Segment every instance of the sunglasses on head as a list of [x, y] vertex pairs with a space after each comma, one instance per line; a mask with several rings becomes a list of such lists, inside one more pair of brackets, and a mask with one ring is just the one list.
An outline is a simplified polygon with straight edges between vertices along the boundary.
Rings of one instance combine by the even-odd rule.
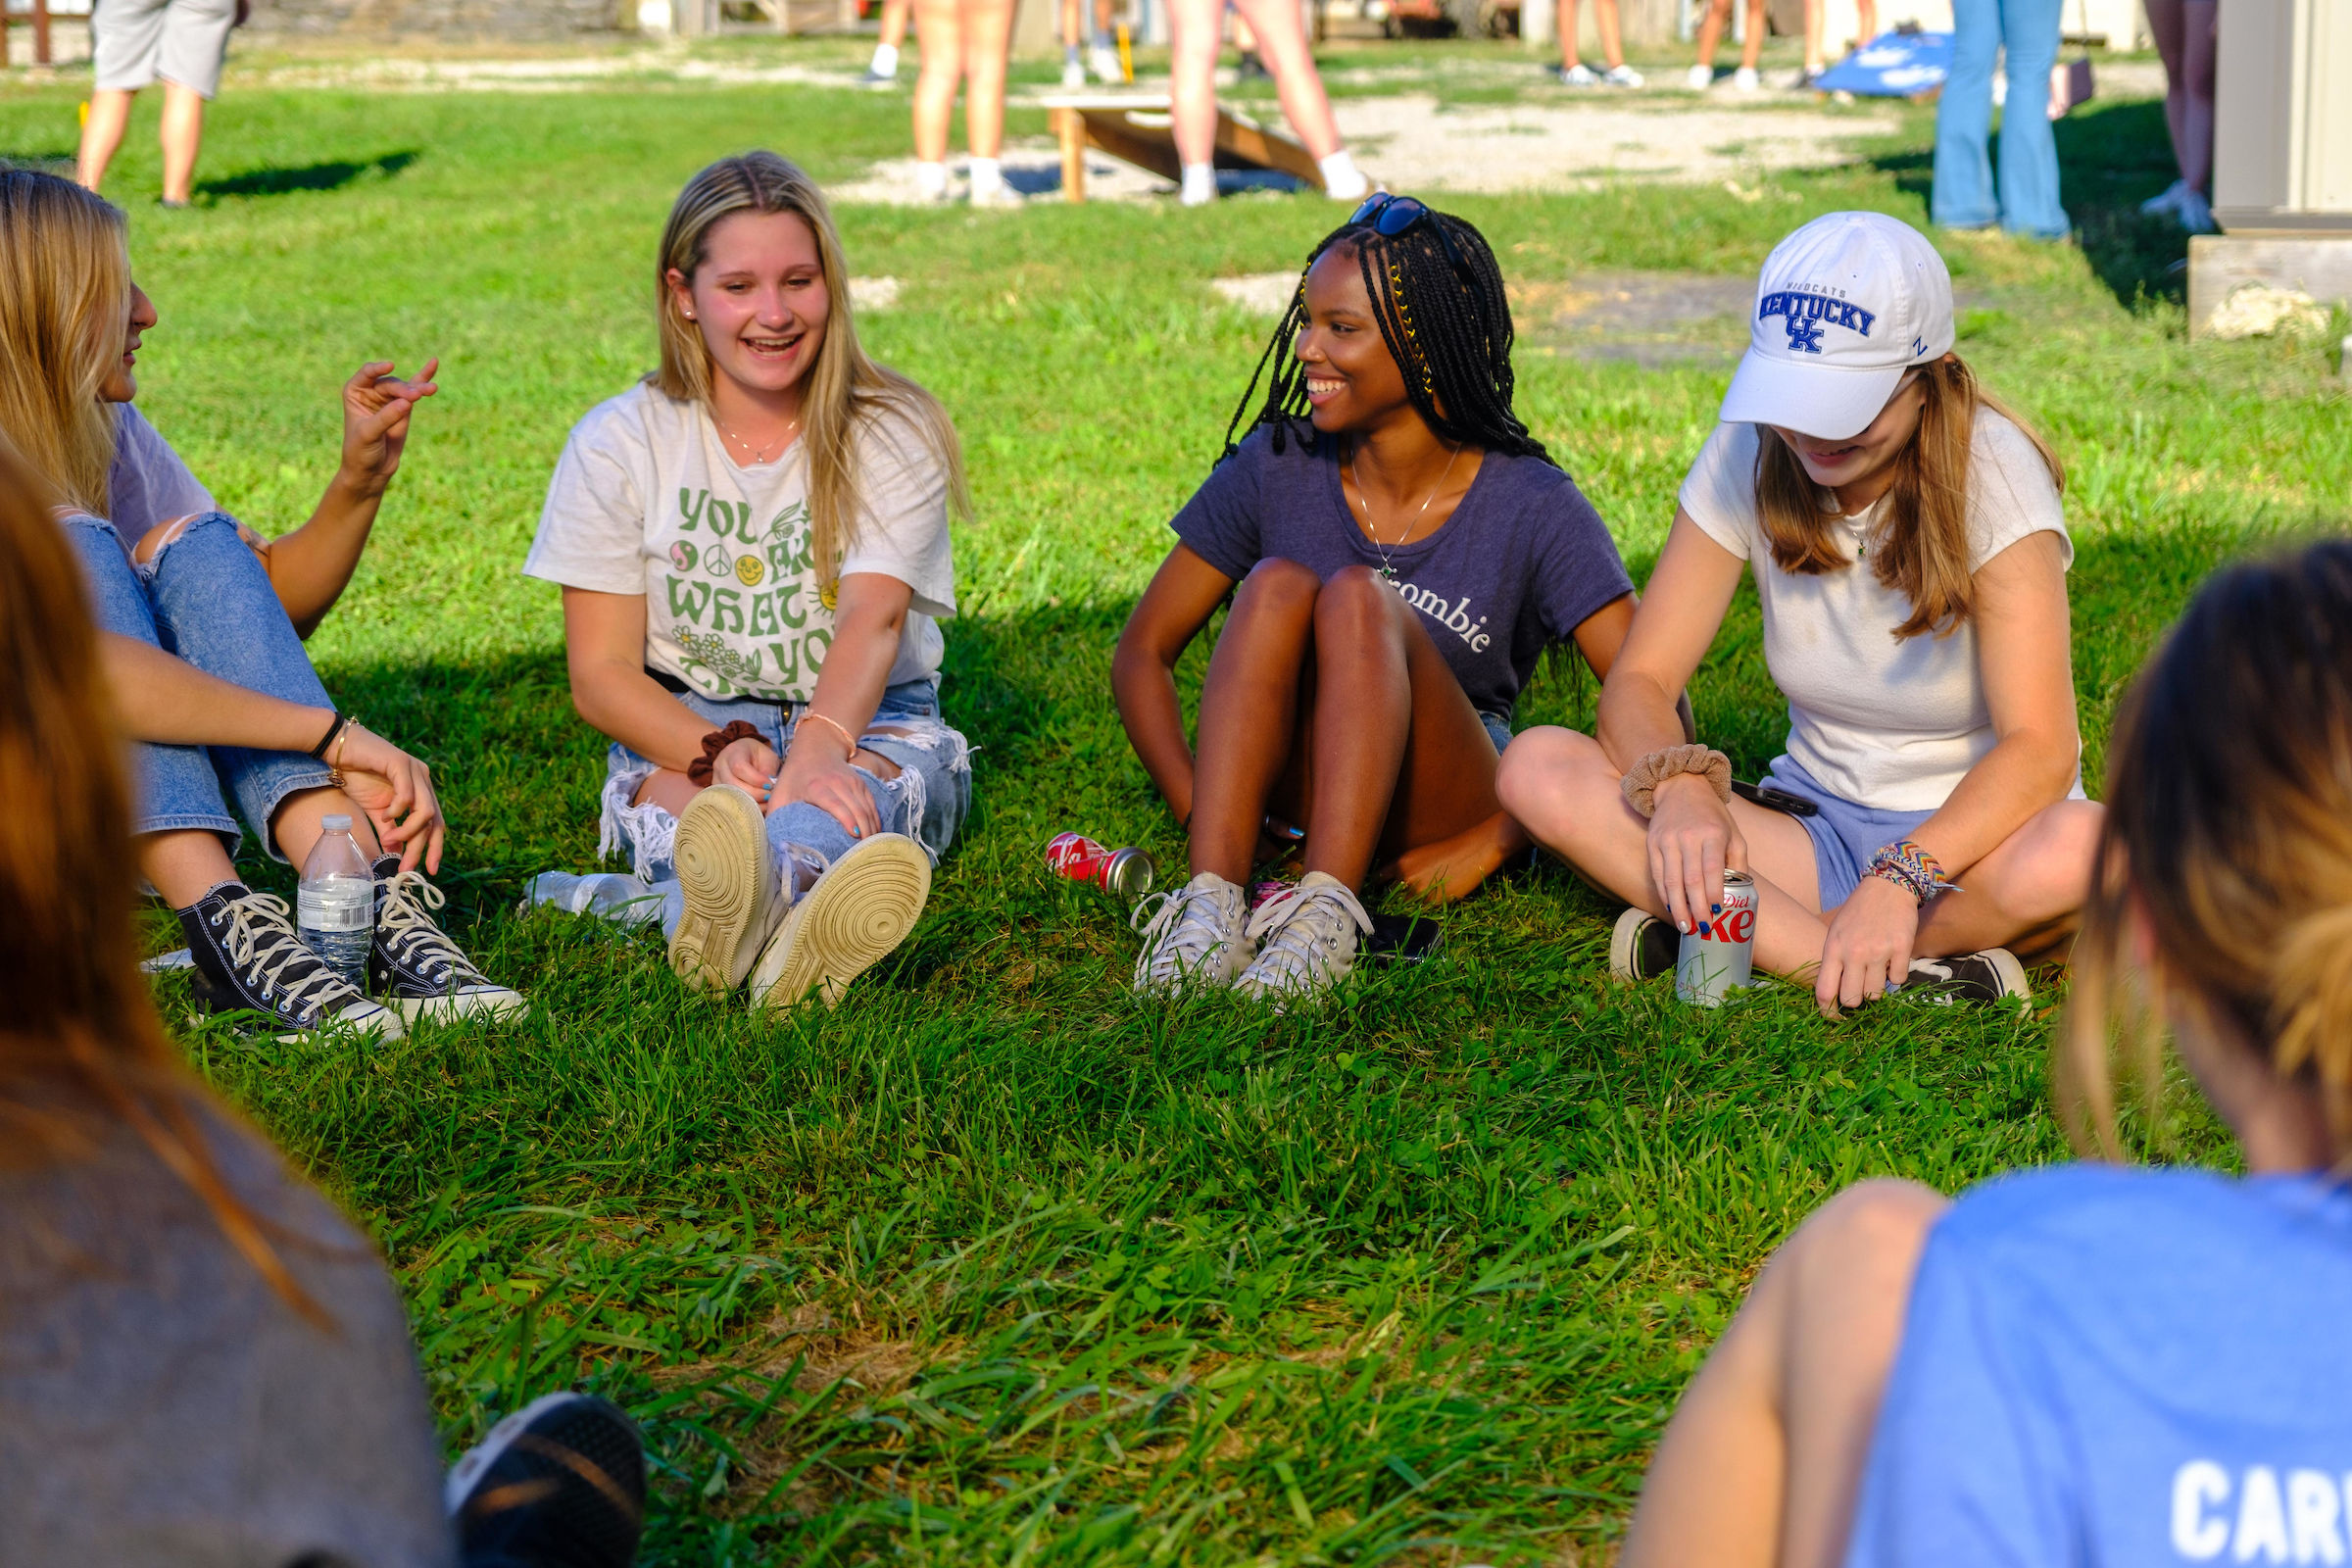
[[1416, 199], [1378, 191], [1360, 204], [1349, 220], [1349, 226], [1369, 226], [1384, 237], [1397, 237], [1423, 220], [1434, 217], [1432, 210]]

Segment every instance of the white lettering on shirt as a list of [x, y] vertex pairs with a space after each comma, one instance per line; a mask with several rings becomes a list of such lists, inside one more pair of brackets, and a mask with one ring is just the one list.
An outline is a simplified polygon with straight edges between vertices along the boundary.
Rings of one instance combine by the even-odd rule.
[[2252, 1562], [2259, 1552], [2264, 1561], [2276, 1564], [2287, 1561], [2289, 1549], [2283, 1506], [2275, 1470], [2268, 1466], [2250, 1466], [2243, 1477], [2237, 1521], [2231, 1550], [2233, 1560], [2240, 1563]]
[[2322, 1471], [2305, 1468], [2291, 1471], [2287, 1478], [2287, 1508], [2292, 1544], [2293, 1560], [2299, 1564], [2341, 1564], [2345, 1558], [2345, 1547], [2338, 1527], [2341, 1504], [2335, 1480]]
[[2175, 1550], [2186, 1559], [2202, 1561], [2217, 1557], [2228, 1544], [2230, 1532], [2227, 1518], [2208, 1514], [2207, 1509], [2226, 1505], [2231, 1490], [2229, 1475], [2222, 1467], [2208, 1460], [2194, 1460], [2180, 1466], [2173, 1485], [2171, 1541]]
[[1467, 614], [1468, 597], [1464, 596], [1457, 605], [1449, 606], [1442, 595], [1428, 592], [1408, 583], [1400, 583], [1396, 586], [1400, 597], [1410, 606], [1434, 621], [1451, 631], [1474, 652], [1484, 652], [1491, 644], [1492, 634], [1484, 630], [1488, 618], [1482, 615], [1473, 622]]

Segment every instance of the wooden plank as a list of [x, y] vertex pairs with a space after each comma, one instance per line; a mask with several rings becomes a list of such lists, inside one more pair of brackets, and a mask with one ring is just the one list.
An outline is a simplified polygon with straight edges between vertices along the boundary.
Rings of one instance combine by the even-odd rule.
[[1181, 163], [1167, 127], [1144, 127], [1131, 124], [1125, 108], [1116, 111], [1077, 110], [1084, 122], [1087, 142], [1111, 156], [1172, 181], [1181, 181]]
[[[1085, 144], [1172, 181], [1181, 181], [1181, 165], [1170, 125], [1164, 122], [1170, 107], [1167, 95], [1072, 93], [1048, 96], [1040, 101], [1056, 117], [1066, 115], [1083, 124]], [[1266, 169], [1286, 174], [1318, 191], [1325, 185], [1315, 161], [1302, 146], [1280, 133], [1240, 119], [1220, 108], [1214, 134], [1214, 160], [1220, 168]], [[1064, 140], [1065, 191], [1069, 188], [1070, 148]], [[1145, 115], [1154, 122], [1137, 122]]]
[[1079, 112], [1069, 109], [1051, 110], [1051, 118], [1060, 145], [1063, 200], [1070, 203], [1083, 203], [1085, 199], [1085, 158], [1087, 139], [1085, 122]]
[[1290, 174], [1319, 192], [1325, 189], [1325, 180], [1314, 159], [1300, 144], [1260, 127], [1238, 121], [1219, 108], [1215, 145], [1218, 152], [1242, 159], [1252, 165]]
[[2352, 233], [2291, 237], [2274, 234], [2256, 238], [2235, 235], [2192, 236], [2189, 241], [2188, 322], [2192, 339], [2206, 335], [2212, 316], [2236, 289], [2249, 283], [2307, 293], [2322, 304], [2352, 304]]

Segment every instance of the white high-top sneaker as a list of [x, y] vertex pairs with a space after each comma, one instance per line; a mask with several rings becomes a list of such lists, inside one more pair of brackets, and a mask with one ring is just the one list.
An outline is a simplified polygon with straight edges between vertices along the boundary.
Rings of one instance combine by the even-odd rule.
[[[1221, 988], [1232, 984], [1250, 959], [1252, 948], [1247, 935], [1248, 913], [1245, 890], [1211, 872], [1200, 872], [1182, 887], [1140, 905], [1131, 923], [1139, 925], [1147, 941], [1137, 962], [1134, 985], [1137, 992], [1171, 992], [1187, 986]], [[1146, 908], [1155, 908], [1147, 922]]]
[[1324, 872], [1308, 872], [1297, 886], [1265, 902], [1250, 918], [1246, 936], [1258, 947], [1255, 956], [1235, 984], [1236, 989], [1256, 999], [1277, 1001], [1303, 998], [1330, 989], [1352, 970], [1361, 936], [1370, 934], [1373, 924], [1352, 890]]

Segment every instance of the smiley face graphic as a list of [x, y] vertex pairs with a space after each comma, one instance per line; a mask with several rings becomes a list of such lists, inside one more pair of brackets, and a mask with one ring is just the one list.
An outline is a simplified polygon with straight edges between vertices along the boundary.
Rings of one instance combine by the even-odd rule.
[[756, 555], [748, 552], [736, 559], [734, 565], [735, 574], [746, 587], [757, 585], [761, 579], [765, 572], [764, 563]]

